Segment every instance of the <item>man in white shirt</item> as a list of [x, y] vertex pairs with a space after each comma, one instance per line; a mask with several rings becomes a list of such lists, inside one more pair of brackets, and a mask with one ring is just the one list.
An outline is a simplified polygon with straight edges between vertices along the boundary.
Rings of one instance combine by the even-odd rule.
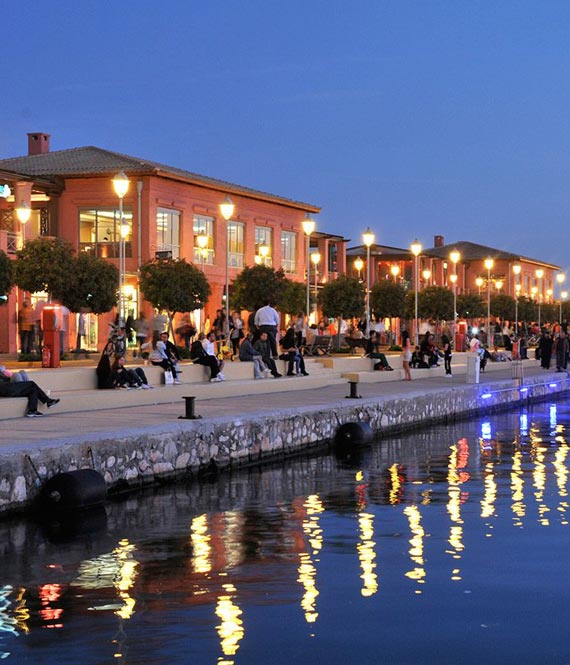
[[220, 379], [218, 380], [226, 380], [221, 371], [224, 366], [224, 361], [217, 358], [216, 339], [216, 333], [212, 331], [206, 337], [203, 342], [204, 349], [207, 354], [214, 357], [218, 360], [219, 370], [220, 370], [218, 376]]
[[268, 340], [270, 345], [271, 353], [274, 359], [278, 358], [277, 344], [276, 340], [280, 319], [278, 312], [272, 307], [270, 303], [268, 303], [256, 311], [254, 319], [254, 323], [259, 332], [259, 333], [266, 332], [268, 336]]

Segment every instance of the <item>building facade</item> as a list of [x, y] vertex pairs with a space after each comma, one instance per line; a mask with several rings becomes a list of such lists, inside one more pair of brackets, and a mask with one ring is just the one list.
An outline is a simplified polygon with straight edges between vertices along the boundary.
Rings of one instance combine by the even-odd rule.
[[[142, 310], [148, 317], [154, 314], [148, 303], [143, 302], [138, 287], [138, 268], [154, 257], [185, 258], [203, 270], [213, 290], [204, 313], [195, 312], [195, 316], [214, 319], [216, 309], [225, 306], [226, 269], [230, 283], [245, 266], [261, 261], [282, 270], [293, 280], [304, 282], [311, 275], [302, 221], [321, 212], [319, 207], [157, 163], [92, 147], [51, 152], [49, 134], [28, 134], [28, 156], [0, 160], [0, 184], [7, 185], [11, 194], [0, 199], [0, 248], [13, 257], [24, 240], [40, 237], [59, 237], [69, 241], [78, 252], [89, 252], [119, 265], [122, 241], [124, 249], [124, 278], [123, 297], [126, 312], [135, 318]], [[342, 237], [314, 233], [310, 240], [310, 251], [318, 250], [321, 256], [320, 281], [345, 270], [345, 241]], [[0, 308], [0, 317], [10, 330], [0, 337], [0, 352], [16, 352], [18, 335], [14, 326], [23, 295], [13, 290], [7, 306]], [[88, 323], [90, 348], [100, 348], [107, 337], [107, 324], [113, 316], [93, 317]], [[129, 178], [129, 188], [122, 201], [122, 210], [111, 180], [121, 171]], [[220, 205], [228, 195], [235, 206], [233, 216], [228, 221], [221, 215]], [[15, 211], [22, 203], [31, 207], [31, 218], [25, 225], [19, 222]], [[69, 339], [74, 340], [76, 319], [70, 318]], [[198, 247], [197, 238], [206, 235], [206, 247]], [[45, 299], [47, 294], [27, 294], [34, 300]]]

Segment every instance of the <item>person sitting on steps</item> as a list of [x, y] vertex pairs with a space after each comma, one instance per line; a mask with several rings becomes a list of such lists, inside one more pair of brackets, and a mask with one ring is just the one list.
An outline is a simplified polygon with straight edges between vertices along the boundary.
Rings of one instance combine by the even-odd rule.
[[45, 414], [38, 410], [38, 401], [46, 405], [48, 409], [51, 408], [61, 401], [57, 398], [51, 398], [33, 381], [20, 381], [12, 382], [3, 372], [0, 376], [0, 397], [26, 397], [28, 401], [25, 417], [40, 417]]
[[[220, 365], [216, 357], [208, 354], [204, 348], [203, 341], [206, 339], [204, 333], [200, 333], [197, 340], [191, 344], [190, 353], [191, 360], [195, 364], [200, 364], [210, 369], [210, 382], [215, 382], [224, 381], [223, 376], [220, 371]], [[211, 333], [215, 337], [215, 333]]]
[[[284, 353], [288, 354], [288, 367], [287, 376], [292, 376], [299, 375], [308, 376], [308, 373], [306, 372], [304, 360], [296, 345], [296, 338], [294, 325], [292, 324], [287, 330], [285, 336], [280, 340], [280, 344]], [[292, 370], [296, 367], [296, 372]]]

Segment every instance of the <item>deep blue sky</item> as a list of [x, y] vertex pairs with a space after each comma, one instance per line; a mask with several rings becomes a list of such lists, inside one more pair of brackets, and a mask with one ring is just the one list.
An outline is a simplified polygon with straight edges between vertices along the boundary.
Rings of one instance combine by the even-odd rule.
[[0, 51], [2, 102], [0, 106], [0, 157], [25, 155], [27, 131], [51, 132], [53, 150], [92, 145], [146, 158], [322, 206], [318, 229], [345, 235], [360, 244], [360, 233], [370, 224], [380, 243], [406, 247], [416, 236], [428, 247], [437, 233], [449, 242], [461, 239], [489, 244], [569, 268], [568, 235], [570, 227], [570, 1], [376, 0], [181, 0], [147, 1], [22, 0], [3, 6]]

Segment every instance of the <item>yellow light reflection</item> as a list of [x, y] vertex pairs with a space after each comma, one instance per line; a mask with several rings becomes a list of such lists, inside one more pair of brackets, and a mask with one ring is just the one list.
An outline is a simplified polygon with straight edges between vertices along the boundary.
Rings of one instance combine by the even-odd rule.
[[522, 467], [523, 456], [521, 450], [516, 450], [513, 455], [513, 461], [511, 471], [511, 496], [512, 498], [511, 509], [514, 515], [513, 520], [514, 527], [523, 527], [523, 519], [526, 514], [526, 507], [524, 501], [524, 479]]
[[123, 619], [128, 619], [134, 614], [135, 600], [127, 593], [134, 585], [137, 572], [138, 563], [134, 558], [134, 553], [137, 548], [126, 539], [119, 541], [118, 547], [113, 551], [119, 564], [119, 575], [115, 583], [115, 587], [124, 603], [122, 607], [115, 611], [116, 615]]
[[484, 496], [480, 503], [481, 507], [481, 518], [488, 518], [495, 515], [495, 504], [497, 496], [497, 485], [495, 481], [494, 470], [494, 465], [490, 462], [485, 465], [484, 478]]
[[192, 561], [195, 573], [208, 573], [212, 570], [210, 558], [211, 553], [210, 538], [208, 534], [207, 514], [193, 518], [191, 525]]
[[393, 464], [389, 469], [390, 477], [390, 481], [389, 504], [394, 505], [400, 503], [401, 497], [401, 479], [399, 473], [399, 468], [397, 464]]
[[569, 472], [566, 464], [566, 460], [570, 451], [570, 447], [565, 443], [562, 443], [558, 448], [554, 457], [553, 465], [555, 470], [555, 475], [559, 496], [561, 500], [558, 505], [557, 510], [561, 516], [561, 523], [565, 525], [568, 524], [566, 513], [568, 509], [568, 502], [562, 499], [568, 496], [567, 484]]
[[[405, 576], [416, 581], [419, 584], [425, 584], [426, 572], [424, 566], [423, 549], [424, 551], [423, 542], [426, 533], [421, 525], [421, 515], [416, 505], [404, 508], [404, 513], [408, 519], [409, 526], [412, 533], [412, 537], [409, 541], [410, 545], [409, 553], [412, 563], [416, 564], [413, 569], [405, 573]], [[415, 593], [421, 593], [421, 590], [417, 589]]]
[[[304, 612], [306, 621], [312, 624], [318, 617], [316, 610], [316, 599], [319, 594], [316, 584], [316, 569], [310, 552], [299, 552], [299, 560], [298, 575], [297, 581], [303, 586], [304, 592], [301, 601], [301, 606]], [[319, 515], [324, 512], [324, 507], [318, 495], [309, 495], [303, 505], [307, 517], [302, 522], [303, 531], [307, 537], [313, 555], [317, 555], [321, 550], [323, 542], [322, 530], [319, 523]]]
[[[236, 588], [232, 583], [223, 584], [224, 595], [219, 595], [215, 611], [216, 615], [220, 618], [221, 623], [215, 627], [220, 638], [220, 644], [222, 651], [225, 656], [233, 656], [238, 652], [240, 642], [244, 636], [243, 622], [241, 618], [243, 612], [235, 602]], [[217, 662], [229, 665], [233, 663], [233, 659], [229, 660], [224, 659]]]
[[531, 435], [531, 455], [534, 461], [533, 476], [533, 486], [535, 489], [534, 495], [538, 507], [539, 523], [543, 526], [549, 526], [550, 523], [547, 514], [551, 511], [544, 501], [544, 497], [546, 485], [546, 474], [545, 455], [548, 450], [546, 446], [542, 445], [542, 440], [539, 436]]
[[375, 572], [376, 567], [375, 558], [376, 560], [375, 546], [376, 544], [373, 539], [374, 534], [373, 521], [374, 515], [362, 511], [359, 515], [359, 530], [360, 540], [357, 545], [357, 549], [360, 565], [362, 572], [360, 576], [363, 582], [361, 593], [364, 597], [369, 597], [375, 594], [378, 589], [377, 576]]
[[[456, 447], [456, 445], [450, 446], [450, 450], [447, 479], [448, 483], [448, 501], [446, 507], [452, 523], [450, 527], [448, 542], [452, 548], [445, 551], [455, 559], [459, 560], [464, 549], [463, 538], [463, 521], [461, 515], [461, 505], [462, 495], [460, 486], [462, 481], [462, 476], [459, 471], [459, 468], [464, 468], [467, 463], [469, 454], [467, 442], [463, 438]], [[457, 581], [461, 580], [460, 569], [456, 568], [452, 570], [451, 581]], [[463, 478], [467, 479], [469, 474], [464, 474]]]

